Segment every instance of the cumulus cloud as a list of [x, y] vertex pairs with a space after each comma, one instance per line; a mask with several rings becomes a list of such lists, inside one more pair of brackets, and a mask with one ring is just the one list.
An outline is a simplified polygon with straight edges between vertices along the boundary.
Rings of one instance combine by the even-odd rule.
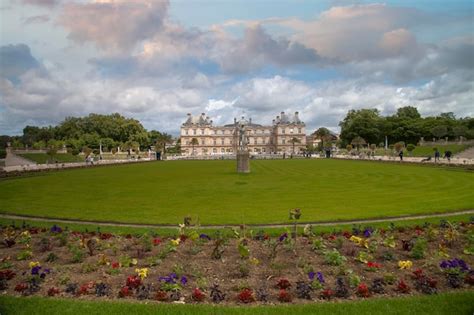
[[50, 17], [47, 15], [36, 15], [38, 16], [33, 16], [29, 17], [24, 20], [24, 24], [36, 24], [45, 23], [49, 21], [50, 21]]
[[74, 41], [81, 43], [91, 42], [101, 49], [110, 51], [119, 50], [131, 50], [135, 44], [143, 40], [151, 37], [162, 28], [164, 20], [167, 14], [169, 3], [166, 1], [142, 0], [131, 1], [123, 0], [97, 0], [90, 3], [69, 3], [65, 4], [59, 18], [59, 22], [69, 33], [68, 37]]
[[57, 5], [62, 1], [60, 0], [19, 0], [24, 4], [33, 5], [45, 7], [49, 7], [49, 8], [53, 7]]
[[0, 76], [7, 78], [13, 81], [16, 81], [20, 75], [26, 72], [31, 69], [36, 68], [40, 66], [39, 62], [31, 55], [30, 49], [27, 45], [23, 44], [19, 44], [17, 45], [9, 45], [0, 47]]

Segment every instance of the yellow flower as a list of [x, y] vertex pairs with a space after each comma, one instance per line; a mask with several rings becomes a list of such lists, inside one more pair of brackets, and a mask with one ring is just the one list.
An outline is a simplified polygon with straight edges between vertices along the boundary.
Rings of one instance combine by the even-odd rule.
[[257, 258], [253, 257], [250, 259], [250, 262], [255, 265], [258, 265], [260, 262]]
[[399, 268], [402, 269], [410, 269], [412, 267], [413, 263], [411, 261], [407, 260], [408, 261], [399, 261], [398, 264]]
[[138, 268], [134, 271], [136, 271], [138, 275], [142, 280], [147, 277], [148, 273], [148, 268], [144, 268], [140, 269]]
[[368, 248], [369, 244], [368, 245], [368, 240], [352, 235], [349, 240], [357, 244], [362, 247]]
[[354, 236], [351, 236], [349, 240], [355, 243], [360, 243], [362, 240], [363, 239], [359, 237], [352, 235]]
[[29, 263], [29, 267], [32, 268], [40, 265], [41, 264], [37, 261], [38, 262], [31, 262]]
[[131, 260], [131, 264], [133, 265], [137, 265], [138, 262], [137, 259], [136, 260], [135, 258]]
[[177, 246], [179, 245], [181, 240], [179, 239], [181, 238], [179, 238], [171, 240], [172, 245]]

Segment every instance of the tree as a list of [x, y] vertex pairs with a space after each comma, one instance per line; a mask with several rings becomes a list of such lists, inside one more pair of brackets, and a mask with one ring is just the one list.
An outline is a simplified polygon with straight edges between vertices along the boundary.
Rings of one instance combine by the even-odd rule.
[[350, 153], [351, 152], [353, 148], [351, 144], [348, 144], [346, 147], [347, 152]]
[[405, 106], [398, 109], [396, 115], [398, 118], [407, 119], [420, 119], [421, 117], [416, 107], [409, 106]]
[[296, 143], [300, 143], [301, 142], [298, 138], [294, 137], [289, 141], [292, 143], [292, 152], [294, 155], [295, 151], [295, 145]]
[[454, 136], [458, 137], [459, 138], [466, 136], [468, 129], [467, 127], [463, 126], [457, 126], [453, 128], [453, 132]]
[[199, 143], [197, 138], [192, 138], [190, 143], [192, 146], [192, 155], [196, 154], [195, 153], [195, 148], [194, 150], [195, 145], [198, 145]]
[[166, 152], [166, 146], [167, 144], [171, 144], [173, 140], [171, 135], [170, 135], [166, 133], [160, 133], [156, 141], [156, 146], [162, 148], [162, 154], [164, 155]]
[[431, 129], [431, 133], [436, 137], [439, 139], [444, 136], [447, 135], [448, 131], [447, 127], [444, 125], [439, 125], [437, 126], [436, 126]]
[[395, 142], [394, 148], [396, 152], [399, 152], [403, 150], [404, 144], [403, 142], [397, 142], [396, 144]]
[[383, 135], [381, 131], [381, 126], [384, 120], [377, 109], [362, 109], [358, 110], [350, 110], [344, 119], [339, 124], [341, 128], [341, 138], [345, 144], [350, 143], [355, 137], [360, 137], [370, 143], [378, 143], [383, 140]]
[[352, 138], [351, 144], [357, 148], [357, 151], [359, 151], [360, 147], [366, 144], [365, 138], [364, 140], [362, 137], [358, 136], [353, 139]]

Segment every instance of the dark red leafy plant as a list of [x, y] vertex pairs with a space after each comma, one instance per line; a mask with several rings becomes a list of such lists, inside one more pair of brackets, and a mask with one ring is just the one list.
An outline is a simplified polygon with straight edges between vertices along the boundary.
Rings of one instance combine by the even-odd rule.
[[60, 293], [60, 290], [56, 287], [51, 287], [48, 291], [48, 293], [47, 291], [48, 296], [54, 296]]
[[329, 289], [324, 289], [326, 290], [321, 291], [321, 298], [329, 300], [335, 295], [335, 292], [333, 290]]
[[155, 299], [159, 301], [166, 301], [168, 300], [168, 296], [166, 292], [164, 291], [161, 290], [157, 291], [155, 295]]
[[366, 284], [362, 283], [360, 283], [357, 288], [357, 294], [362, 297], [364, 297], [366, 298], [370, 296], [370, 293], [368, 288]]
[[8, 269], [6, 270], [1, 270], [0, 273], [0, 280], [10, 280], [14, 278], [16, 274], [12, 270]]
[[16, 285], [14, 289], [17, 292], [23, 292], [28, 289], [28, 284], [26, 283], [20, 283]]
[[127, 286], [132, 289], [137, 288], [141, 285], [141, 279], [137, 276], [128, 276], [126, 282], [126, 286]]
[[397, 291], [401, 293], [409, 293], [411, 289], [410, 288], [404, 281], [405, 280], [400, 280], [397, 285]]
[[292, 301], [292, 297], [290, 293], [286, 290], [281, 288], [278, 294], [278, 300], [282, 302], [286, 302], [287, 303]]
[[127, 297], [132, 295], [132, 291], [128, 286], [124, 286], [120, 289], [119, 293], [119, 297], [122, 298]]
[[243, 303], [250, 303], [256, 300], [255, 299], [255, 298], [252, 290], [248, 288], [244, 288], [238, 295], [238, 300]]
[[280, 289], [287, 289], [291, 287], [291, 284], [288, 279], [284, 278], [281, 279], [277, 282], [276, 287]]
[[205, 299], [205, 295], [199, 288], [195, 288], [192, 293], [192, 298], [194, 301], [201, 302]]

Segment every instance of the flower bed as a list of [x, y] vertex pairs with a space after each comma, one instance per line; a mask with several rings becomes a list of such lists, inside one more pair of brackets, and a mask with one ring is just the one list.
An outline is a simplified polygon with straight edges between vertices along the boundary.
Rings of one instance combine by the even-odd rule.
[[429, 294], [462, 288], [473, 289], [474, 281], [474, 224], [441, 222], [440, 226], [427, 224], [410, 228], [398, 228], [393, 225], [389, 230], [355, 227], [350, 231], [339, 231], [332, 233], [318, 233], [309, 226], [305, 227], [303, 235], [293, 239], [290, 231], [276, 237], [270, 237], [263, 231], [250, 231], [243, 226], [231, 232], [219, 231], [210, 235], [202, 234], [181, 224], [174, 238], [161, 237], [152, 233], [140, 235], [115, 235], [97, 232], [80, 233], [56, 226], [46, 229], [1, 227], [0, 289], [10, 295], [25, 295], [56, 296], [85, 299], [120, 299], [153, 300], [162, 302], [247, 304], [262, 303], [306, 303], [313, 300], [364, 299], [376, 296], [393, 296], [411, 294]]

